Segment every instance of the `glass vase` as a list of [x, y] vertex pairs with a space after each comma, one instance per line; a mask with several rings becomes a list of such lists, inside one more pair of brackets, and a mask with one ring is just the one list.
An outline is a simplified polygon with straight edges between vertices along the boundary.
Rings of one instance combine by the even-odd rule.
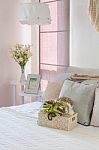
[[20, 81], [21, 85], [24, 85], [26, 83], [25, 70], [25, 66], [21, 66], [21, 74]]

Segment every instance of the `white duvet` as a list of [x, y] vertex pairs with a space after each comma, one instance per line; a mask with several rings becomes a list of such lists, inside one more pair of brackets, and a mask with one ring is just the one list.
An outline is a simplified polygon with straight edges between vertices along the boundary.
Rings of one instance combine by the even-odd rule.
[[17, 106], [16, 111], [14, 107], [12, 108], [14, 109], [8, 108], [1, 108], [0, 111], [0, 150], [99, 150], [99, 128], [93, 127], [86, 127], [79, 125], [74, 129], [71, 131], [64, 131], [53, 129], [42, 127], [38, 126], [36, 122], [37, 120], [33, 115], [33, 113], [32, 112], [30, 116], [29, 113], [26, 114], [24, 109], [23, 113], [19, 111], [23, 107], [19, 108]]

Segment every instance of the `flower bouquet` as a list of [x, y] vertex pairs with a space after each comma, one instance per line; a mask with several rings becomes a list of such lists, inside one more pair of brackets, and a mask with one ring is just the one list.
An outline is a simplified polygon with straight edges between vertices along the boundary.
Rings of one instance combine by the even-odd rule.
[[25, 70], [25, 66], [26, 64], [29, 60], [29, 59], [32, 55], [31, 51], [30, 50], [31, 46], [30, 45], [26, 45], [16, 44], [12, 49], [11, 47], [10, 53], [11, 51], [12, 59], [13, 57], [15, 61], [20, 65], [21, 69], [21, 73], [22, 73], [20, 81], [21, 80], [25, 80], [25, 75], [24, 74]]

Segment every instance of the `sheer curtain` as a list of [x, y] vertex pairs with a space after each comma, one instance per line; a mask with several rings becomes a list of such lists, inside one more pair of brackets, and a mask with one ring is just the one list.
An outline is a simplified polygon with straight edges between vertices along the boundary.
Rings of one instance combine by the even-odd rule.
[[66, 72], [66, 68], [68, 67], [69, 63], [69, 0], [40, 0], [41, 1], [39, 2], [46, 3], [49, 5], [51, 13], [51, 17], [52, 21], [50, 25], [41, 26], [40, 29], [40, 65], [41, 83], [41, 87], [42, 91], [44, 91], [46, 87], [48, 80], [50, 81], [52, 80], [62, 73]]

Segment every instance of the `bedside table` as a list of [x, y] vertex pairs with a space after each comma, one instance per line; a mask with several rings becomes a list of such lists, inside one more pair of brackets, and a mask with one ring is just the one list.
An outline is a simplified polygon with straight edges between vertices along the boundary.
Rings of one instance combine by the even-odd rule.
[[16, 105], [16, 101], [17, 91], [17, 86], [20, 86], [21, 87], [21, 91], [17, 94], [20, 96], [21, 96], [22, 105], [23, 103], [24, 105], [26, 95], [27, 97], [31, 97], [32, 98], [33, 97], [41, 99], [39, 100], [42, 101], [42, 93], [40, 91], [36, 94], [29, 94], [24, 92], [24, 88], [25, 84], [21, 84], [20, 82], [16, 81], [11, 81], [11, 83], [10, 83], [12, 87], [12, 93], [13, 97], [12, 95], [13, 99], [13, 105]]
[[42, 99], [42, 95], [40, 91], [36, 94], [32, 94], [26, 93], [23, 91], [22, 90], [19, 94], [20, 97], [21, 95], [23, 105], [25, 100], [24, 101], [24, 97], [32, 97], [30, 98], [35, 97], [36, 99], [40, 99], [41, 100], [38, 100], [42, 102], [43, 98]]

